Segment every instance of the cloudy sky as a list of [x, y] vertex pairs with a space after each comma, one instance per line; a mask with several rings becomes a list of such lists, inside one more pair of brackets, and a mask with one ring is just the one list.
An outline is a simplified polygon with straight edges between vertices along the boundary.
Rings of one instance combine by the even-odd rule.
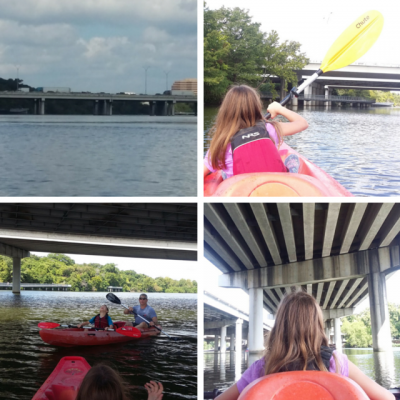
[[384, 16], [384, 26], [380, 36], [373, 46], [358, 62], [393, 64], [400, 65], [400, 53], [398, 45], [399, 5], [398, 0], [336, 0], [332, 2], [326, 2], [318, 0], [287, 0], [283, 3], [270, 0], [219, 0], [207, 0], [207, 4], [212, 10], [224, 6], [228, 8], [237, 7], [248, 10], [254, 21], [262, 24], [261, 28], [264, 32], [277, 31], [281, 40], [291, 40], [300, 42], [303, 50], [311, 60], [321, 61], [332, 44], [348, 26], [360, 16], [370, 10], [377, 10]]
[[164, 71], [170, 71], [168, 77], [169, 87], [174, 80], [197, 77], [197, 0], [191, 0], [38, 0], [28, 0], [18, 1], [0, 0], [0, 78], [16, 78], [18, 66], [20, 78], [33, 87], [48, 86], [69, 87], [74, 91], [109, 92], [131, 91], [144, 94], [145, 65], [149, 67], [147, 74], [147, 93], [163, 92], [166, 88], [166, 75]]

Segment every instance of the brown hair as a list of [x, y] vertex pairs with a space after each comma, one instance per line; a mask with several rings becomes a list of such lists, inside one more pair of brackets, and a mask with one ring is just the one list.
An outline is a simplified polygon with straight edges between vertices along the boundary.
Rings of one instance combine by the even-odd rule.
[[[235, 133], [242, 129], [252, 127], [259, 121], [266, 121], [262, 111], [263, 105], [259, 93], [254, 89], [246, 85], [232, 86], [225, 96], [217, 115], [215, 123], [210, 130], [212, 137], [211, 143], [208, 155], [209, 161], [214, 169], [226, 168], [225, 159], [225, 155], [227, 147]], [[279, 130], [278, 125], [274, 122], [267, 122], [272, 124], [277, 132], [279, 143], [274, 143], [280, 145], [282, 142], [282, 136]]]
[[[322, 360], [321, 351], [321, 346], [328, 346], [328, 338], [325, 336], [323, 318], [321, 309], [313, 297], [305, 292], [299, 291], [284, 296], [278, 308], [274, 325], [268, 338], [265, 354], [265, 375], [292, 370], [306, 370], [310, 364], [314, 364], [321, 371], [328, 371]], [[339, 371], [338, 359], [334, 355], [336, 366], [336, 372]]]
[[110, 367], [105, 365], [98, 365], [91, 368], [83, 380], [77, 395], [76, 400], [128, 400], [127, 390], [124, 382], [117, 372]]

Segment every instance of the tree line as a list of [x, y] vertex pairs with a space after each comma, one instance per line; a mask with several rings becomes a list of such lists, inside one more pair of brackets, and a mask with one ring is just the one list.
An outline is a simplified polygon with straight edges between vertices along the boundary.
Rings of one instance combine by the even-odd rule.
[[253, 22], [247, 10], [236, 8], [231, 9], [223, 7], [217, 10], [210, 10], [205, 2], [204, 9], [204, 99], [206, 104], [216, 104], [220, 103], [229, 86], [233, 84], [247, 84], [264, 92], [269, 92], [276, 96], [277, 94], [275, 85], [272, 81], [272, 75], [285, 80], [286, 84], [291, 83], [297, 86], [297, 76], [294, 70], [303, 68], [309, 61], [304, 53], [300, 51], [301, 44], [294, 41], [288, 41], [280, 42], [278, 33], [273, 30], [268, 33], [262, 32], [260, 28], [261, 24]]
[[336, 95], [345, 96], [350, 96], [361, 97], [369, 99], [374, 100], [379, 103], [389, 102], [394, 104], [394, 106], [400, 106], [400, 94], [393, 93], [389, 91], [371, 90], [344, 89], [334, 89], [332, 94]]
[[[53, 253], [43, 257], [35, 255], [22, 259], [21, 264], [21, 283], [60, 284], [70, 284], [73, 291], [107, 291], [107, 286], [113, 286], [122, 287], [124, 292], [153, 292], [176, 293], [197, 293], [197, 282], [188, 279], [174, 280], [168, 277], [159, 277], [154, 279], [144, 274], [139, 274], [132, 270], [123, 271], [118, 269], [115, 263], [109, 263], [102, 265], [97, 263], [81, 264], [76, 264], [74, 260], [66, 255]], [[4, 256], [0, 256], [0, 282], [12, 282], [12, 259]]]
[[[372, 347], [372, 340], [371, 323], [370, 310], [369, 308], [358, 314], [348, 316], [342, 319], [342, 323], [341, 330], [346, 342], [344, 347], [350, 347], [361, 348]], [[390, 320], [391, 335], [393, 339], [400, 339], [400, 305], [393, 304], [389, 303], [388, 305]]]

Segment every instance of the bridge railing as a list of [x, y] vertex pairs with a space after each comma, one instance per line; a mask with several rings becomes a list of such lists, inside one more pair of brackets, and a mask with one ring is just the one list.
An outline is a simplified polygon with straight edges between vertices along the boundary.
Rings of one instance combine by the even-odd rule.
[[329, 95], [330, 96], [311, 94], [301, 94], [298, 98], [299, 100], [303, 100], [307, 101], [311, 100], [324, 101], [331, 101], [350, 102], [375, 103], [375, 99], [371, 99], [367, 98], [351, 96], [347, 96]]

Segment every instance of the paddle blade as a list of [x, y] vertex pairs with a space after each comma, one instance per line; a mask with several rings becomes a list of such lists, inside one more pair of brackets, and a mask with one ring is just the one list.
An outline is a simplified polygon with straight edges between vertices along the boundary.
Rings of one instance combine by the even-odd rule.
[[44, 329], [52, 329], [60, 326], [60, 324], [51, 322], [42, 322], [38, 324], [38, 327]]
[[119, 298], [114, 294], [112, 293], [108, 293], [106, 296], [107, 300], [108, 300], [113, 303], [117, 304], [121, 304], [121, 302]]
[[142, 335], [141, 331], [138, 329], [134, 327], [129, 326], [125, 326], [117, 329], [116, 332], [125, 336], [133, 337], [136, 338], [140, 338]]
[[366, 53], [372, 46], [378, 38], [382, 30], [384, 21], [382, 14], [377, 11], [372, 10], [367, 12], [355, 20], [342, 34], [333, 44], [326, 55], [322, 63], [320, 68], [324, 73], [330, 71], [339, 69], [349, 65], [354, 62]]

